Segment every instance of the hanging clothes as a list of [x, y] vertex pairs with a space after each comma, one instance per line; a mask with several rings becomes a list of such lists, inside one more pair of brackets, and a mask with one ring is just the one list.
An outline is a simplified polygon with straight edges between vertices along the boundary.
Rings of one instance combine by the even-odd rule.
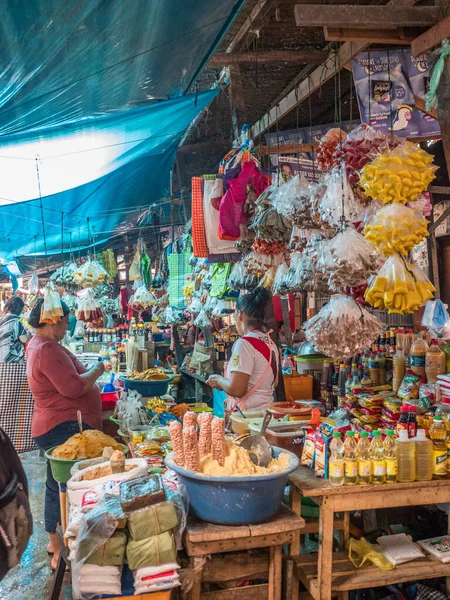
[[244, 207], [246, 200], [249, 187], [253, 189], [258, 197], [268, 186], [269, 181], [267, 176], [262, 174], [253, 161], [243, 162], [241, 171], [237, 177], [229, 182], [229, 187], [221, 201], [219, 213], [219, 237], [223, 240], [231, 240], [235, 241], [239, 239], [241, 233], [240, 226], [247, 223], [247, 218], [244, 212]]
[[191, 183], [192, 203], [192, 236], [194, 256], [198, 258], [208, 258], [209, 253], [205, 229], [205, 220], [203, 208], [203, 195], [202, 191], [203, 177], [192, 177]]
[[230, 254], [236, 252], [233, 241], [225, 240], [220, 239], [218, 234], [219, 228], [219, 206], [223, 195], [222, 190], [222, 179], [206, 179], [203, 184], [203, 202], [204, 222], [205, 232], [209, 255], [222, 254]]

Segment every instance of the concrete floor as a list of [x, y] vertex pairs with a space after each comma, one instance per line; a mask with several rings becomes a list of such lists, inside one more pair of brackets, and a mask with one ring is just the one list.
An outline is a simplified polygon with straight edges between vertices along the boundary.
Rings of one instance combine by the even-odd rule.
[[[44, 458], [39, 457], [39, 453], [36, 451], [27, 453], [21, 455], [22, 460], [28, 480], [30, 492], [30, 500], [33, 517], [34, 530], [33, 535], [22, 558], [20, 565], [8, 573], [4, 580], [0, 584], [0, 599], [5, 600], [46, 600], [50, 588], [53, 575], [50, 568], [50, 558], [47, 554], [48, 537], [44, 529], [44, 502], [46, 463]], [[67, 597], [71, 598], [71, 594]]]

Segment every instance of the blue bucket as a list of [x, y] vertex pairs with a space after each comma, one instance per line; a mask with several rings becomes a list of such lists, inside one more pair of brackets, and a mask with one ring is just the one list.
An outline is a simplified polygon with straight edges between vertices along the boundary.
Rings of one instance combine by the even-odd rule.
[[264, 475], [246, 476], [233, 476], [221, 477], [204, 475], [184, 469], [175, 464], [172, 453], [165, 458], [166, 466], [176, 472], [180, 483], [186, 487], [189, 498], [189, 509], [191, 515], [203, 521], [225, 525], [238, 525], [255, 524], [271, 518], [278, 512], [282, 504], [288, 475], [298, 467], [299, 459], [291, 452], [272, 446], [273, 457], [277, 457], [281, 453], [287, 453], [290, 459], [289, 466], [284, 472]]

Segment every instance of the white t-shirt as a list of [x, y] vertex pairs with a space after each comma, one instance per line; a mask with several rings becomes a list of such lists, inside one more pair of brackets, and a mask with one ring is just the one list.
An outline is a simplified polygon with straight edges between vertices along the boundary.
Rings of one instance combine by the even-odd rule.
[[[239, 372], [250, 375], [248, 390], [255, 386], [260, 380], [266, 370], [268, 362], [262, 354], [251, 345], [251, 343], [243, 339], [239, 339], [234, 343], [232, 351], [232, 355], [228, 364], [228, 373]], [[255, 393], [250, 396], [246, 402], [246, 410], [267, 410], [269, 403], [273, 402], [274, 384], [274, 375], [271, 367], [266, 378]], [[246, 335], [246, 337], [253, 337], [261, 339], [263, 342], [268, 343], [269, 339], [267, 335], [258, 331], [254, 331]], [[278, 354], [276, 357], [278, 362]]]

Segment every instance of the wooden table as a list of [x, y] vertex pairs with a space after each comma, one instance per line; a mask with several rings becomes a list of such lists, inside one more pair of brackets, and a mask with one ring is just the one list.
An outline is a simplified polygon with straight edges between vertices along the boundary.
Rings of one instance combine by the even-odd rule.
[[[349, 511], [383, 508], [406, 507], [450, 502], [450, 480], [374, 485], [363, 485], [334, 487], [330, 485], [328, 480], [315, 477], [313, 471], [302, 466], [289, 476], [292, 493], [292, 508], [297, 512], [302, 496], [311, 498], [320, 505], [319, 532], [319, 550], [318, 559], [315, 555], [298, 556], [293, 559], [293, 571], [292, 600], [298, 598], [298, 580], [302, 581], [315, 600], [330, 600], [333, 595], [346, 596], [349, 590], [355, 590], [414, 580], [447, 576], [447, 593], [450, 598], [450, 564], [444, 564], [428, 557], [398, 566], [393, 570], [385, 572], [376, 567], [366, 566], [356, 569], [348, 559], [346, 553], [333, 553], [333, 521], [335, 512], [348, 514]], [[348, 538], [348, 527], [345, 531]]]
[[[305, 521], [286, 507], [282, 507], [275, 517], [263, 523], [254, 525], [224, 526], [205, 522], [189, 517], [184, 536], [184, 546], [189, 557], [194, 574], [194, 582], [192, 590], [188, 594], [192, 600], [281, 600], [283, 545], [290, 545], [298, 538], [299, 532]], [[268, 578], [268, 583], [253, 586], [237, 587], [205, 593], [201, 593], [201, 583], [223, 583], [239, 579]], [[247, 552], [252, 549], [268, 549], [267, 556], [253, 556]], [[221, 553], [230, 553], [223, 557], [213, 556]]]

